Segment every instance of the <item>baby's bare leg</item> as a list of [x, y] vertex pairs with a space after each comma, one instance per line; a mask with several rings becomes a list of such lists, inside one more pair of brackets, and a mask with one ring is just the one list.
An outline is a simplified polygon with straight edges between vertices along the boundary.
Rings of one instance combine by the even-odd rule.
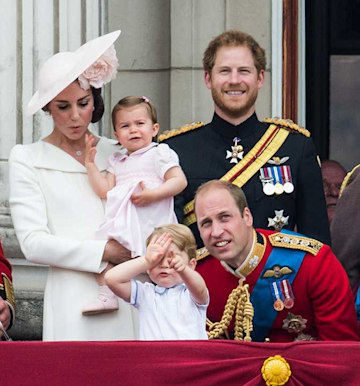
[[113, 267], [114, 267], [114, 264], [110, 263], [108, 263], [105, 269], [100, 273], [95, 275], [96, 280], [99, 286], [105, 285], [105, 273]]

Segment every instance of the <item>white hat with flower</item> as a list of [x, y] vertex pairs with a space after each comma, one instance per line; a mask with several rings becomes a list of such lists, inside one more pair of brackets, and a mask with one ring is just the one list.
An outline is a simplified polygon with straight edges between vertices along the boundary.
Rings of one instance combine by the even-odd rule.
[[86, 90], [91, 86], [95, 88], [100, 88], [105, 84], [109, 82], [116, 77], [117, 72], [118, 62], [113, 44], [122, 31], [118, 30], [111, 33], [101, 36], [86, 43], [73, 52], [61, 52], [54, 55], [45, 62], [40, 69], [38, 77], [38, 89], [30, 100], [26, 110], [26, 115], [32, 115], [45, 106], [55, 97], [75, 80], [78, 79], [80, 86]]

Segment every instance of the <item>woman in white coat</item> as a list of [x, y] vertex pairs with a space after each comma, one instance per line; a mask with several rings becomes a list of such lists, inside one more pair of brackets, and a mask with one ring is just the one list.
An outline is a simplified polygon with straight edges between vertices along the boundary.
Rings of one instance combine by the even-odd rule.
[[[76, 51], [59, 53], [46, 60], [39, 73], [39, 89], [28, 104], [27, 113], [33, 114], [42, 109], [53, 118], [53, 130], [50, 135], [35, 144], [17, 145], [13, 148], [9, 159], [10, 179], [10, 207], [15, 230], [22, 250], [26, 258], [32, 262], [48, 265], [49, 269], [44, 297], [43, 340], [112, 340], [135, 339], [137, 328], [137, 314], [119, 298], [119, 311], [84, 317], [81, 311], [84, 304], [96, 297], [98, 287], [93, 273], [101, 273], [108, 261], [117, 264], [130, 258], [129, 252], [114, 241], [95, 240], [94, 234], [104, 217], [103, 203], [93, 191], [89, 183], [84, 164], [85, 158], [85, 138], [90, 122], [97, 122], [103, 115], [103, 103], [100, 92], [102, 86], [116, 76], [118, 62], [113, 44], [121, 32], [116, 31], [86, 43]], [[109, 155], [119, 148], [114, 142], [103, 137], [96, 138], [97, 150], [96, 162], [99, 169], [105, 172]]]

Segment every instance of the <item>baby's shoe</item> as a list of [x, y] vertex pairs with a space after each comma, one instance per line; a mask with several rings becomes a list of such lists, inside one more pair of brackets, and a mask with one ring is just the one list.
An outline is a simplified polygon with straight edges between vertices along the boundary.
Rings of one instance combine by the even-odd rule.
[[92, 301], [83, 308], [82, 313], [84, 315], [91, 315], [108, 312], [115, 311], [119, 309], [119, 305], [118, 298], [107, 286], [103, 285], [99, 287], [97, 298]]

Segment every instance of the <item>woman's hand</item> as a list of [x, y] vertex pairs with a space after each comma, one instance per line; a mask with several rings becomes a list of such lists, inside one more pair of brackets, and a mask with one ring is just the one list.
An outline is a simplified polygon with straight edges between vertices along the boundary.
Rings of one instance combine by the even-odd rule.
[[131, 259], [131, 255], [130, 251], [121, 245], [121, 244], [114, 240], [109, 240], [105, 246], [105, 247], [102, 260], [105, 261], [109, 262], [115, 265], [119, 264]]

